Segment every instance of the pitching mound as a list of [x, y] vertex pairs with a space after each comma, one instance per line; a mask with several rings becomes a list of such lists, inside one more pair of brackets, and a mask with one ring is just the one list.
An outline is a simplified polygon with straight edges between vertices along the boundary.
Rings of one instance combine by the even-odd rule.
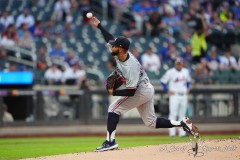
[[204, 140], [199, 142], [199, 147], [197, 156], [194, 158], [192, 152], [191, 143], [181, 143], [164, 145], [152, 146], [139, 147], [124, 149], [110, 151], [102, 152], [96, 152], [78, 153], [62, 155], [51, 156], [43, 157], [28, 159], [29, 160], [191, 160], [196, 159], [207, 160], [227, 160], [225, 159], [234, 160], [240, 160], [240, 139], [227, 139], [223, 140]]

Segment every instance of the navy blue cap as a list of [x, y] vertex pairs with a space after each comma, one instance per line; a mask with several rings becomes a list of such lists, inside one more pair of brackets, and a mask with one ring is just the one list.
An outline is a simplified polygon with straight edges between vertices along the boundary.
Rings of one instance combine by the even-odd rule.
[[126, 38], [122, 36], [119, 37], [114, 40], [110, 40], [109, 43], [110, 44], [113, 46], [122, 48], [126, 50], [128, 50], [130, 45], [130, 41]]

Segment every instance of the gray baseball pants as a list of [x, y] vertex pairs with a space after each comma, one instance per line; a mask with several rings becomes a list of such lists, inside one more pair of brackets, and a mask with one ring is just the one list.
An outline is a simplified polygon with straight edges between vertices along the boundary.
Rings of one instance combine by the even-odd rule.
[[151, 128], [155, 128], [156, 126], [156, 122], [157, 118], [155, 114], [154, 107], [154, 87], [149, 83], [145, 81], [143, 81], [139, 84], [134, 96], [129, 97], [125, 96], [126, 97], [120, 97], [112, 103], [109, 107], [108, 112], [113, 112], [119, 115], [121, 115], [130, 110], [136, 107], [145, 125]]

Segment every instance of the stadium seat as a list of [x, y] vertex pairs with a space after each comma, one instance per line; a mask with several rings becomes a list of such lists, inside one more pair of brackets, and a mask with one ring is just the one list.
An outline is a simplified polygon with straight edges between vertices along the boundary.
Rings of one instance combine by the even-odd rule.
[[240, 71], [238, 70], [236, 71], [231, 71], [230, 76], [230, 83], [239, 84], [240, 84]]
[[88, 80], [90, 83], [90, 84], [95, 85], [99, 85], [103, 79], [104, 76], [103, 75], [101, 71], [97, 70], [92, 70], [88, 69], [86, 72], [86, 76]]
[[[73, 49], [80, 57], [84, 62], [86, 66], [92, 68], [97, 67], [104, 72], [106, 70], [104, 65], [108, 59], [108, 54], [105, 54], [107, 51], [105, 47], [105, 41], [102, 36], [101, 32], [88, 25], [82, 25], [82, 17], [81, 12], [77, 9], [71, 10], [72, 11], [74, 30], [74, 38], [69, 40], [70, 39], [61, 39], [61, 42], [66, 50]], [[44, 24], [52, 16], [54, 9], [54, 5], [56, 1], [51, 1], [53, 0], [46, 1], [46, 7], [41, 8], [30, 4], [31, 2], [27, 0], [2, 0], [0, 4], [0, 9], [8, 9], [15, 19], [16, 19], [19, 14], [21, 14], [23, 8], [27, 6], [29, 7], [31, 13], [35, 18], [35, 20], [41, 20]], [[163, 45], [164, 39], [166, 39], [166, 34], [160, 34], [159, 37], [133, 37], [129, 38], [132, 43], [131, 48], [135, 47], [139, 49], [140, 54], [143, 54], [149, 45], [157, 52]], [[216, 45], [221, 48], [223, 43], [229, 44], [237, 42], [240, 43], [240, 32], [237, 33], [225, 29], [226, 33], [216, 29], [212, 29], [208, 40], [212, 45]], [[112, 18], [107, 19], [102, 14], [101, 16], [102, 11], [95, 11], [95, 13], [100, 20], [102, 25], [115, 36], [120, 36], [123, 30], [127, 26], [118, 24], [111, 19]], [[239, 83], [239, 72], [234, 73], [226, 71], [215, 71], [212, 77], [213, 80], [219, 83]], [[44, 37], [36, 42], [36, 50], [37, 52], [40, 46], [45, 46], [49, 52], [53, 48], [55, 40], [51, 40]], [[168, 68], [173, 66], [171, 64], [163, 64], [159, 73], [149, 73], [150, 80], [159, 80]], [[171, 37], [177, 40], [175, 44], [179, 52], [183, 49], [187, 42], [183, 40], [179, 37]], [[64, 22], [58, 21], [54, 23], [57, 31], [62, 26]], [[91, 3], [96, 5], [102, 9], [102, 2], [96, 0]], [[188, 10], [188, 6], [184, 6], [183, 10]], [[137, 2], [136, 0], [131, 3]], [[26, 60], [29, 57], [25, 57]]]
[[228, 84], [230, 81], [230, 77], [231, 71], [227, 70], [223, 70], [219, 71], [214, 71], [214, 77], [216, 78], [216, 82], [220, 83], [221, 84]]
[[44, 74], [46, 72], [39, 70], [35, 69], [34, 71], [33, 69], [34, 77], [34, 83], [37, 84], [43, 84], [43, 80]]
[[7, 0], [2, 0], [0, 6], [0, 10], [2, 11], [7, 8], [9, 1]]
[[12, 5], [10, 5], [11, 10], [18, 10], [21, 5], [22, 5], [23, 1], [17, 0], [18, 1], [12, 0], [12, 4], [11, 1], [8, 3]]

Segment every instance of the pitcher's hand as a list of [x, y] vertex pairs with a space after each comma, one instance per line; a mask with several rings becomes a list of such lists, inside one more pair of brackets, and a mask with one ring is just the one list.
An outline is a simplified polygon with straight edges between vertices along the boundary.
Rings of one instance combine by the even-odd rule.
[[172, 91], [168, 91], [168, 95], [170, 96], [175, 94], [176, 93]]
[[97, 28], [97, 26], [98, 26], [100, 22], [96, 17], [92, 17], [90, 21], [91, 25]]
[[108, 93], [111, 95], [113, 95], [113, 89], [108, 89]]

